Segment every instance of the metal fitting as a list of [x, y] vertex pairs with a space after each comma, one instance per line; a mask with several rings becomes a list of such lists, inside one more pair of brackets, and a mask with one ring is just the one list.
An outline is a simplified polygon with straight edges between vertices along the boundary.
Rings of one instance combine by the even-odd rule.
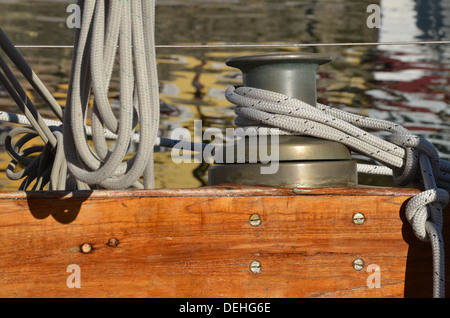
[[[259, 135], [252, 139], [248, 136], [230, 145], [216, 148], [215, 158], [221, 160], [216, 160], [214, 165], [209, 168], [208, 173], [209, 186], [229, 183], [288, 188], [301, 187], [306, 188], [329, 187], [345, 187], [357, 185], [357, 166], [346, 146], [337, 142], [306, 136], [280, 136], [276, 138], [263, 138]], [[232, 58], [225, 63], [229, 66], [239, 69], [242, 73], [244, 86], [276, 92], [301, 100], [311, 105], [316, 105], [317, 101], [316, 82], [317, 70], [320, 65], [330, 62], [332, 58], [328, 55], [313, 53], [270, 53], [266, 54], [255, 55]], [[268, 165], [259, 157], [260, 149], [274, 151], [278, 153], [276, 172], [269, 175], [261, 173], [262, 169]]]

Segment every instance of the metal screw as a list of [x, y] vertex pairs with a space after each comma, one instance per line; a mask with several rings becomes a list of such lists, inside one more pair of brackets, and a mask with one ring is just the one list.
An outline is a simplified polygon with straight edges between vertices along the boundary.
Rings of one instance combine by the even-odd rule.
[[359, 258], [358, 258], [353, 261], [353, 267], [356, 271], [360, 271], [363, 270], [365, 264], [363, 260]]
[[119, 244], [119, 240], [115, 238], [111, 238], [108, 242], [107, 245], [111, 247], [115, 247]]
[[249, 219], [249, 223], [253, 226], [259, 226], [261, 223], [261, 218], [259, 214], [257, 213], [255, 213], [251, 215]]
[[364, 223], [365, 222], [365, 218], [364, 214], [363, 214], [360, 212], [356, 212], [353, 216], [353, 222], [358, 225], [360, 225]]
[[80, 248], [81, 252], [87, 254], [85, 253], [90, 253], [92, 250], [92, 245], [89, 243], [85, 243], [80, 246]]
[[256, 261], [251, 262], [250, 267], [250, 271], [253, 273], [259, 273], [261, 270], [261, 263], [259, 261], [255, 260]]

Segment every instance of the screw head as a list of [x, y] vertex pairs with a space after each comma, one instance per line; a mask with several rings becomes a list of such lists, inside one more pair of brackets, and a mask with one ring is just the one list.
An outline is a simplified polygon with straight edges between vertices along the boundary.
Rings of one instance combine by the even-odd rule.
[[80, 246], [80, 248], [81, 252], [87, 254], [85, 253], [90, 253], [92, 250], [92, 245], [89, 243], [85, 243]]
[[356, 271], [360, 271], [363, 270], [365, 264], [363, 260], [359, 258], [358, 258], [353, 261], [353, 267]]
[[259, 226], [261, 223], [261, 217], [258, 213], [254, 213], [250, 216], [249, 221], [249, 223], [253, 226]]
[[256, 261], [252, 261], [250, 265], [250, 271], [253, 273], [259, 273], [261, 270], [261, 263], [259, 261], [255, 260]]
[[353, 221], [356, 225], [360, 225], [364, 223], [365, 222], [365, 218], [364, 214], [360, 212], [356, 212], [353, 216]]

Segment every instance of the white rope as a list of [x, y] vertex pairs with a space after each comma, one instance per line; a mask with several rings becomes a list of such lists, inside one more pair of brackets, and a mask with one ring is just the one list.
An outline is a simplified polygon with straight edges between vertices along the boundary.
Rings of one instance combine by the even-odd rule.
[[[314, 106], [279, 93], [248, 87], [229, 87], [226, 92], [226, 98], [236, 106], [235, 111], [238, 116], [234, 124], [244, 128], [246, 135], [268, 133], [267, 127], [275, 127], [280, 129], [283, 134], [306, 135], [339, 142], [347, 146], [353, 151], [364, 155], [377, 161], [383, 165], [358, 165], [358, 172], [382, 174], [393, 174], [395, 182], [400, 185], [404, 185], [422, 180], [421, 185], [424, 191], [411, 198], [406, 208], [406, 216], [418, 238], [425, 241], [431, 241], [433, 256], [434, 278], [433, 297], [444, 297], [444, 277], [445, 273], [443, 241], [441, 233], [442, 225], [442, 211], [449, 201], [448, 192], [443, 188], [450, 189], [450, 162], [440, 159], [437, 151], [431, 143], [424, 139], [412, 134], [402, 126], [385, 120], [375, 119], [353, 114], [318, 103]], [[380, 139], [364, 129], [389, 132], [391, 136], [386, 140]]]

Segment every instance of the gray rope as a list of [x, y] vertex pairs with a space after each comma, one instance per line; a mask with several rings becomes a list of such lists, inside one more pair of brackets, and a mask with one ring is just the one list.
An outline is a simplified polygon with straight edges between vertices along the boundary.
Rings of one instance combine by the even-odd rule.
[[[105, 10], [105, 2], [101, 1], [81, 1], [83, 12], [82, 26], [76, 36], [76, 45], [73, 69], [64, 124], [64, 145], [69, 169], [76, 178], [88, 184], [98, 184], [103, 187], [115, 189], [136, 186], [137, 179], [144, 173], [144, 187], [154, 187], [153, 172], [152, 154], [158, 129], [159, 108], [159, 99], [157, 87], [153, 83], [157, 83], [157, 74], [150, 65], [156, 63], [154, 54], [153, 29], [149, 28], [144, 30], [144, 20], [154, 20], [154, 1], [148, 1], [144, 6], [140, 1], [124, 2], [112, 1], [108, 11], [106, 33], [104, 38]], [[120, 75], [120, 96], [121, 108], [119, 121], [114, 117], [106, 95], [111, 74], [117, 41], [119, 41]], [[88, 146], [85, 130], [84, 132], [86, 114], [88, 110], [87, 101], [91, 80], [88, 74], [92, 74], [92, 85], [94, 93], [94, 105], [92, 123], [95, 152]], [[140, 141], [138, 149], [132, 159], [124, 162], [135, 125], [135, 113], [139, 114]], [[105, 149], [106, 145], [103, 132], [103, 125], [119, 136], [113, 150]], [[90, 57], [91, 64], [85, 62]]]
[[[157, 137], [159, 122], [159, 99], [154, 38], [154, 0], [144, 1], [110, 1], [107, 9], [104, 0], [78, 2], [83, 9], [82, 29], [76, 29], [73, 62], [67, 102], [64, 115], [60, 107], [5, 34], [0, 31], [0, 41], [2, 49], [6, 52], [45, 101], [63, 123], [64, 132], [61, 139], [61, 125], [57, 124], [52, 128], [43, 120], [10, 70], [3, 59], [0, 59], [0, 80], [25, 115], [26, 120], [34, 129], [19, 129], [11, 131], [7, 140], [9, 152], [13, 159], [8, 169], [8, 175], [13, 178], [25, 178], [21, 188], [26, 190], [33, 180], [38, 180], [33, 189], [43, 189], [49, 179], [50, 190], [87, 189], [94, 187], [121, 189], [132, 187], [141, 188], [154, 188], [153, 147], [162, 141]], [[119, 50], [120, 95], [121, 109], [119, 118], [116, 119], [109, 104], [107, 94], [118, 46]], [[32, 140], [39, 135], [45, 146], [38, 148], [31, 148], [33, 152], [23, 149], [25, 140]], [[92, 127], [86, 125], [91, 88], [94, 96], [91, 121]], [[138, 149], [131, 159], [125, 160], [130, 143], [139, 140]], [[20, 161], [38, 169], [33, 170], [27, 167], [20, 173], [14, 173], [14, 169]], [[111, 139], [111, 134], [116, 141], [113, 149], [108, 149], [106, 139]], [[21, 134], [25, 134], [20, 143], [13, 142], [13, 137], [17, 137]], [[88, 144], [88, 135], [92, 135], [93, 149]], [[166, 140], [162, 142], [171, 145], [174, 143]], [[31, 156], [41, 151], [33, 160]], [[143, 175], [143, 185], [139, 180]], [[52, 163], [58, 166], [51, 169]], [[60, 170], [62, 176], [57, 175]]]
[[[384, 165], [358, 165], [358, 172], [387, 174], [391, 171], [395, 181], [400, 185], [404, 185], [422, 180], [421, 186], [423, 191], [411, 198], [406, 207], [406, 216], [411, 225], [416, 236], [423, 241], [431, 241], [432, 246], [434, 275], [433, 290], [433, 297], [444, 297], [445, 290], [444, 285], [445, 266], [444, 261], [444, 250], [441, 232], [442, 228], [442, 211], [449, 201], [448, 192], [442, 188], [450, 189], [450, 163], [439, 158], [439, 154], [433, 145], [425, 139], [412, 134], [402, 126], [385, 120], [375, 119], [353, 114], [318, 103], [314, 106], [278, 93], [249, 87], [229, 87], [226, 92], [226, 98], [236, 105], [235, 111], [238, 116], [235, 121], [236, 125], [244, 128], [246, 135], [268, 133], [270, 127], [279, 128], [282, 134], [307, 135], [339, 142], [346, 145], [352, 150], [375, 160]], [[388, 140], [383, 140], [362, 129], [391, 132]]]
[[63, 116], [63, 111], [61, 107], [57, 102], [53, 96], [28, 64], [20, 53], [17, 48], [10, 40], [0, 27], [0, 46], [3, 50], [14, 63], [20, 71], [36, 91], [42, 99], [51, 109], [58, 119], [62, 120]]
[[[12, 130], [8, 135], [5, 141], [5, 146], [8, 153], [12, 159], [6, 170], [6, 174], [10, 179], [15, 180], [24, 179], [19, 188], [21, 190], [27, 190], [30, 186], [32, 190], [42, 190], [50, 181], [50, 177], [54, 161], [58, 165], [65, 164], [64, 156], [58, 149], [58, 144], [62, 136], [60, 130], [57, 126], [53, 127], [48, 125], [40, 115], [22, 87], [8, 66], [4, 59], [0, 56], [0, 82], [10, 95], [24, 114], [20, 120], [28, 122], [32, 127], [24, 128], [20, 127]], [[63, 114], [62, 110], [45, 87], [1, 29], [0, 30], [0, 45], [14, 63], [39, 94], [47, 105], [52, 109], [56, 116], [61, 118]], [[22, 149], [25, 143], [39, 136], [44, 143], [44, 146], [34, 146], [27, 149]], [[26, 167], [20, 172], [14, 172], [18, 164]], [[25, 135], [16, 142], [13, 142], [13, 138], [22, 134]], [[85, 185], [79, 183], [79, 189], [86, 189]], [[50, 189], [57, 189], [54, 184], [50, 184]], [[15, 116], [18, 120], [20, 116]]]
[[[177, 140], [168, 138], [157, 137], [156, 139], [155, 146], [174, 148], [183, 149], [190, 151], [194, 151], [199, 149], [203, 149], [208, 146], [208, 144], [191, 142], [181, 140]], [[30, 126], [31, 124], [26, 117], [26, 116], [14, 113], [0, 111], [0, 121]], [[43, 121], [47, 127], [48, 126], [62, 127], [62, 122], [54, 120], [43, 118]], [[113, 133], [109, 130], [105, 128], [103, 131], [104, 137], [109, 140], [117, 140], [117, 135]], [[140, 136], [138, 133], [134, 133], [131, 140], [134, 143], [138, 144], [140, 141]], [[92, 136], [92, 126], [85, 126], [86, 135]]]
[[[111, 2], [105, 15], [105, 0], [80, 2], [83, 10], [82, 26], [76, 34], [74, 63], [67, 103], [64, 125], [64, 146], [69, 169], [76, 178], [88, 184], [97, 184], [104, 188], [121, 189], [132, 186], [150, 188], [154, 188], [153, 157], [153, 146], [156, 142], [159, 120], [159, 98], [157, 84], [156, 61], [154, 51], [154, 28], [151, 24], [154, 20], [154, 1]], [[119, 120], [115, 117], [110, 106], [107, 94], [118, 43], [120, 72], [120, 100], [121, 106]], [[94, 151], [87, 142], [85, 127], [88, 108], [87, 104], [91, 82], [94, 95], [94, 102], [91, 120]], [[138, 124], [140, 142], [135, 155], [125, 162], [126, 154]], [[118, 136], [113, 150], [108, 149], [104, 133], [104, 126]], [[144, 183], [143, 187], [137, 180], [144, 174]]]

